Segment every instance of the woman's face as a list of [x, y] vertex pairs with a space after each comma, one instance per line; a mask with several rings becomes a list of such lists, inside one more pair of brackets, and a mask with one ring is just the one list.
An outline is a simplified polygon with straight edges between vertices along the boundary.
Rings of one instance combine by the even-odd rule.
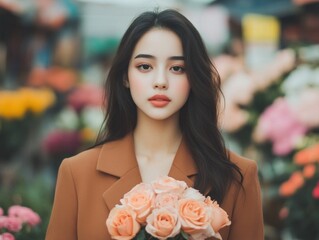
[[185, 70], [185, 65], [182, 44], [178, 36], [172, 31], [165, 29], [154, 28], [145, 33], [136, 45], [129, 63], [128, 76], [129, 87], [133, 100], [137, 106], [138, 116], [142, 114], [150, 118], [158, 120], [163, 120], [172, 117], [178, 117], [178, 113], [187, 100], [189, 94], [190, 88], [189, 82]]

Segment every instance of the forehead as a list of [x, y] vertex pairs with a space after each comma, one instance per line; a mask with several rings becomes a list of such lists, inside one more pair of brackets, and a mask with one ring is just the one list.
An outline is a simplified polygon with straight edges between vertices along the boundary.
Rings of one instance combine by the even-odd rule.
[[140, 38], [135, 47], [133, 53], [133, 58], [137, 54], [150, 54], [156, 56], [160, 56], [164, 55], [171, 56], [183, 56], [183, 50], [182, 43], [180, 39], [176, 33], [168, 29], [162, 28], [153, 28], [147, 32]]

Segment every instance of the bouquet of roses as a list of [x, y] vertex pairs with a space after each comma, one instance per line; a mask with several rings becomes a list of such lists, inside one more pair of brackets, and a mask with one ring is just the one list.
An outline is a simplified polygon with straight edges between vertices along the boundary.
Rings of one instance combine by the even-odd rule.
[[113, 239], [122, 240], [134, 239], [138, 240], [151, 239], [190, 239], [203, 240], [212, 237], [222, 239], [219, 233], [220, 229], [231, 224], [227, 214], [223, 209], [219, 207], [218, 203], [203, 195], [197, 190], [191, 187], [188, 187], [186, 183], [167, 176], [165, 176], [149, 184], [145, 183], [140, 183], [134, 187], [120, 200], [121, 204], [116, 206], [111, 210], [106, 222], [107, 229]]
[[41, 221], [41, 219], [39, 215], [31, 209], [30, 208], [18, 205], [12, 205], [8, 210], [8, 214], [6, 217], [2, 208], [0, 206], [0, 240], [15, 240], [17, 235], [18, 236], [22, 236], [20, 235], [25, 233], [22, 232], [30, 232], [32, 228], [36, 227]]

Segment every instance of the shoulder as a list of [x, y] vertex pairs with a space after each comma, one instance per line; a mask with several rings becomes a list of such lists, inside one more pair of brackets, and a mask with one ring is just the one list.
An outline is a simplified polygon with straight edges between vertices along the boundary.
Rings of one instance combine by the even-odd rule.
[[231, 151], [227, 151], [229, 152], [230, 161], [236, 165], [237, 165], [243, 176], [244, 176], [251, 172], [253, 173], [257, 173], [258, 170], [256, 161], [242, 156], [238, 154]]
[[87, 168], [91, 166], [95, 166], [96, 168], [97, 161], [99, 157], [102, 147], [103, 146], [98, 146], [91, 149], [85, 150], [73, 156], [66, 158], [62, 161], [61, 166], [62, 167], [68, 166], [75, 170], [81, 168]]

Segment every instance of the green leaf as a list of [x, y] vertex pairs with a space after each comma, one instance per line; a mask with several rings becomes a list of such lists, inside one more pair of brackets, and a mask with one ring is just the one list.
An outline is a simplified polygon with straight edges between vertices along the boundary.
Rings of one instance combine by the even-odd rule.
[[181, 234], [184, 239], [188, 240], [189, 236], [189, 235], [182, 230], [181, 229]]
[[138, 240], [145, 240], [146, 238], [145, 234], [145, 230], [143, 229], [141, 229], [141, 230], [138, 234], [135, 239]]

